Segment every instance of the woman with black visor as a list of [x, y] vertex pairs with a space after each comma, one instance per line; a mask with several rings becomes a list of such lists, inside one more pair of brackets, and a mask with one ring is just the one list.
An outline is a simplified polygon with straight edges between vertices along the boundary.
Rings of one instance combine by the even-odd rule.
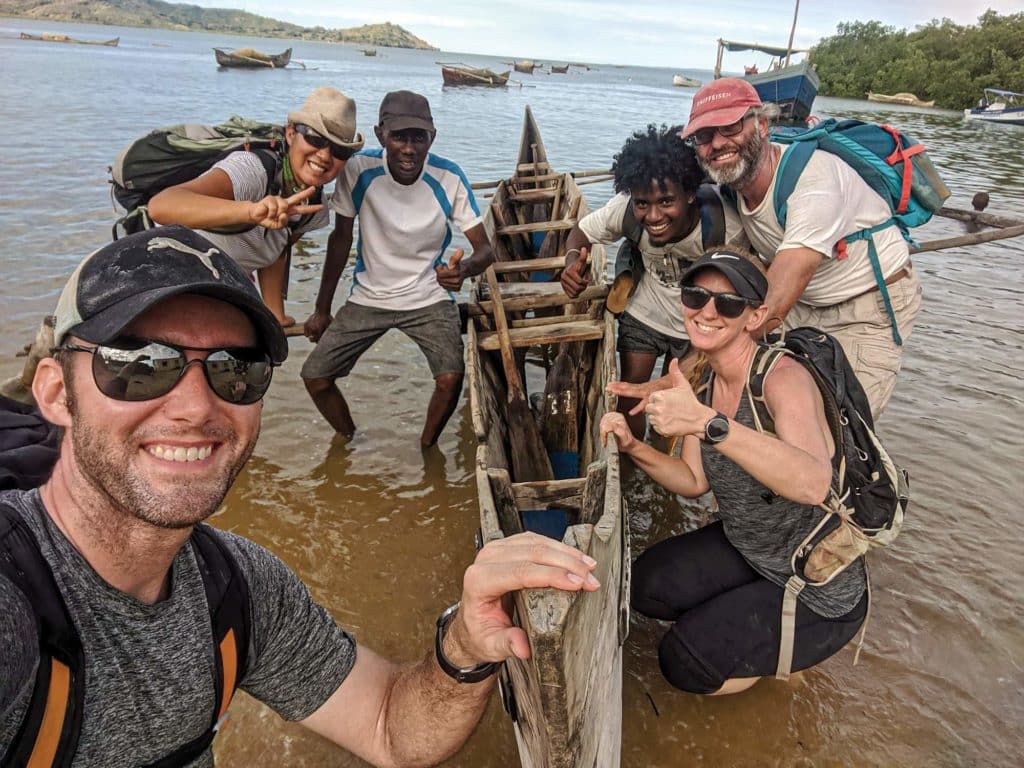
[[[718, 505], [718, 520], [706, 527], [656, 543], [637, 559], [632, 572], [632, 607], [645, 615], [673, 623], [659, 646], [659, 663], [668, 682], [685, 691], [703, 694], [737, 693], [778, 670], [784, 587], [792, 572], [789, 558], [824, 514], [818, 506], [826, 497], [833, 479], [833, 444], [820, 393], [808, 370], [784, 355], [765, 377], [763, 392], [776, 434], [756, 430], [747, 384], [758, 343], [750, 334], [764, 321], [767, 280], [759, 264], [727, 248], [706, 253], [682, 275], [682, 310], [690, 342], [706, 361], [695, 368], [692, 386], [673, 361], [670, 371], [672, 388], [651, 393], [644, 406], [651, 425], [664, 436], [684, 436], [680, 458], [668, 455], [634, 438], [621, 413], [607, 413], [601, 423], [602, 437], [613, 432], [620, 448], [657, 483], [687, 498], [713, 491]], [[822, 662], [853, 638], [865, 618], [868, 599], [863, 561], [858, 560], [823, 587], [808, 587], [798, 594], [791, 668], [798, 671]], [[627, 385], [616, 383], [608, 388], [619, 394], [629, 394]]]

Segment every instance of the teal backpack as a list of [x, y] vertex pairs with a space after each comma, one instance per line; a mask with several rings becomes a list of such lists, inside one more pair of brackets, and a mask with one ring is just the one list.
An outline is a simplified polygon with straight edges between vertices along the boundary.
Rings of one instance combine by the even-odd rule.
[[900, 346], [902, 342], [874, 244], [873, 233], [896, 225], [906, 241], [915, 246], [908, 230], [926, 223], [951, 194], [926, 153], [925, 147], [890, 126], [847, 120], [827, 119], [810, 128], [788, 127], [773, 127], [770, 138], [773, 142], [788, 145], [779, 163], [774, 191], [775, 211], [780, 225], [785, 229], [788, 199], [813, 152], [817, 149], [836, 155], [854, 169], [874, 191], [888, 203], [892, 217], [872, 227], [847, 234], [837, 244], [838, 258], [845, 258], [847, 243], [866, 239], [873, 272], [892, 325], [893, 339]]

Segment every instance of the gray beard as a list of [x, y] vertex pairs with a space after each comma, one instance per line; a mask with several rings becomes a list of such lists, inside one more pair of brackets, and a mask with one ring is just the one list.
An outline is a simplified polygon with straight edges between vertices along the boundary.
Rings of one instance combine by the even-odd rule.
[[762, 153], [765, 143], [760, 133], [755, 131], [749, 140], [739, 147], [739, 158], [735, 165], [730, 168], [710, 168], [702, 166], [709, 177], [715, 183], [728, 185], [736, 189], [742, 189], [750, 184], [756, 178]]

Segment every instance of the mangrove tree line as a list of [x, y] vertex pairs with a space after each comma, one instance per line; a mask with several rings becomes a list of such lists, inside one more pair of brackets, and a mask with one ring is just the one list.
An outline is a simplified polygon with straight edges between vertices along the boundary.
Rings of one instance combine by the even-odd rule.
[[879, 93], [911, 92], [924, 100], [936, 100], [936, 106], [958, 109], [974, 106], [983, 88], [988, 87], [1024, 92], [1024, 13], [1002, 15], [990, 10], [980, 16], [976, 25], [961, 26], [948, 19], [935, 20], [910, 32], [883, 25], [878, 21], [839, 23], [836, 35], [824, 39], [813, 49], [812, 58], [821, 80], [820, 92], [824, 95], [863, 98], [869, 90]]

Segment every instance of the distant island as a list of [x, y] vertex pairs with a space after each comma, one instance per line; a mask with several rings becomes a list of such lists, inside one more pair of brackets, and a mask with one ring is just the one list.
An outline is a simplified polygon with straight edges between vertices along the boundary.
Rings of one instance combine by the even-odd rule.
[[438, 49], [399, 26], [389, 22], [344, 29], [329, 29], [319, 26], [305, 27], [234, 9], [201, 8], [195, 5], [164, 2], [157, 0], [0, 0], [0, 15], [50, 21], [61, 21], [133, 27], [144, 27], [186, 31], [202, 31], [263, 37], [286, 38], [376, 46], [433, 50]]

